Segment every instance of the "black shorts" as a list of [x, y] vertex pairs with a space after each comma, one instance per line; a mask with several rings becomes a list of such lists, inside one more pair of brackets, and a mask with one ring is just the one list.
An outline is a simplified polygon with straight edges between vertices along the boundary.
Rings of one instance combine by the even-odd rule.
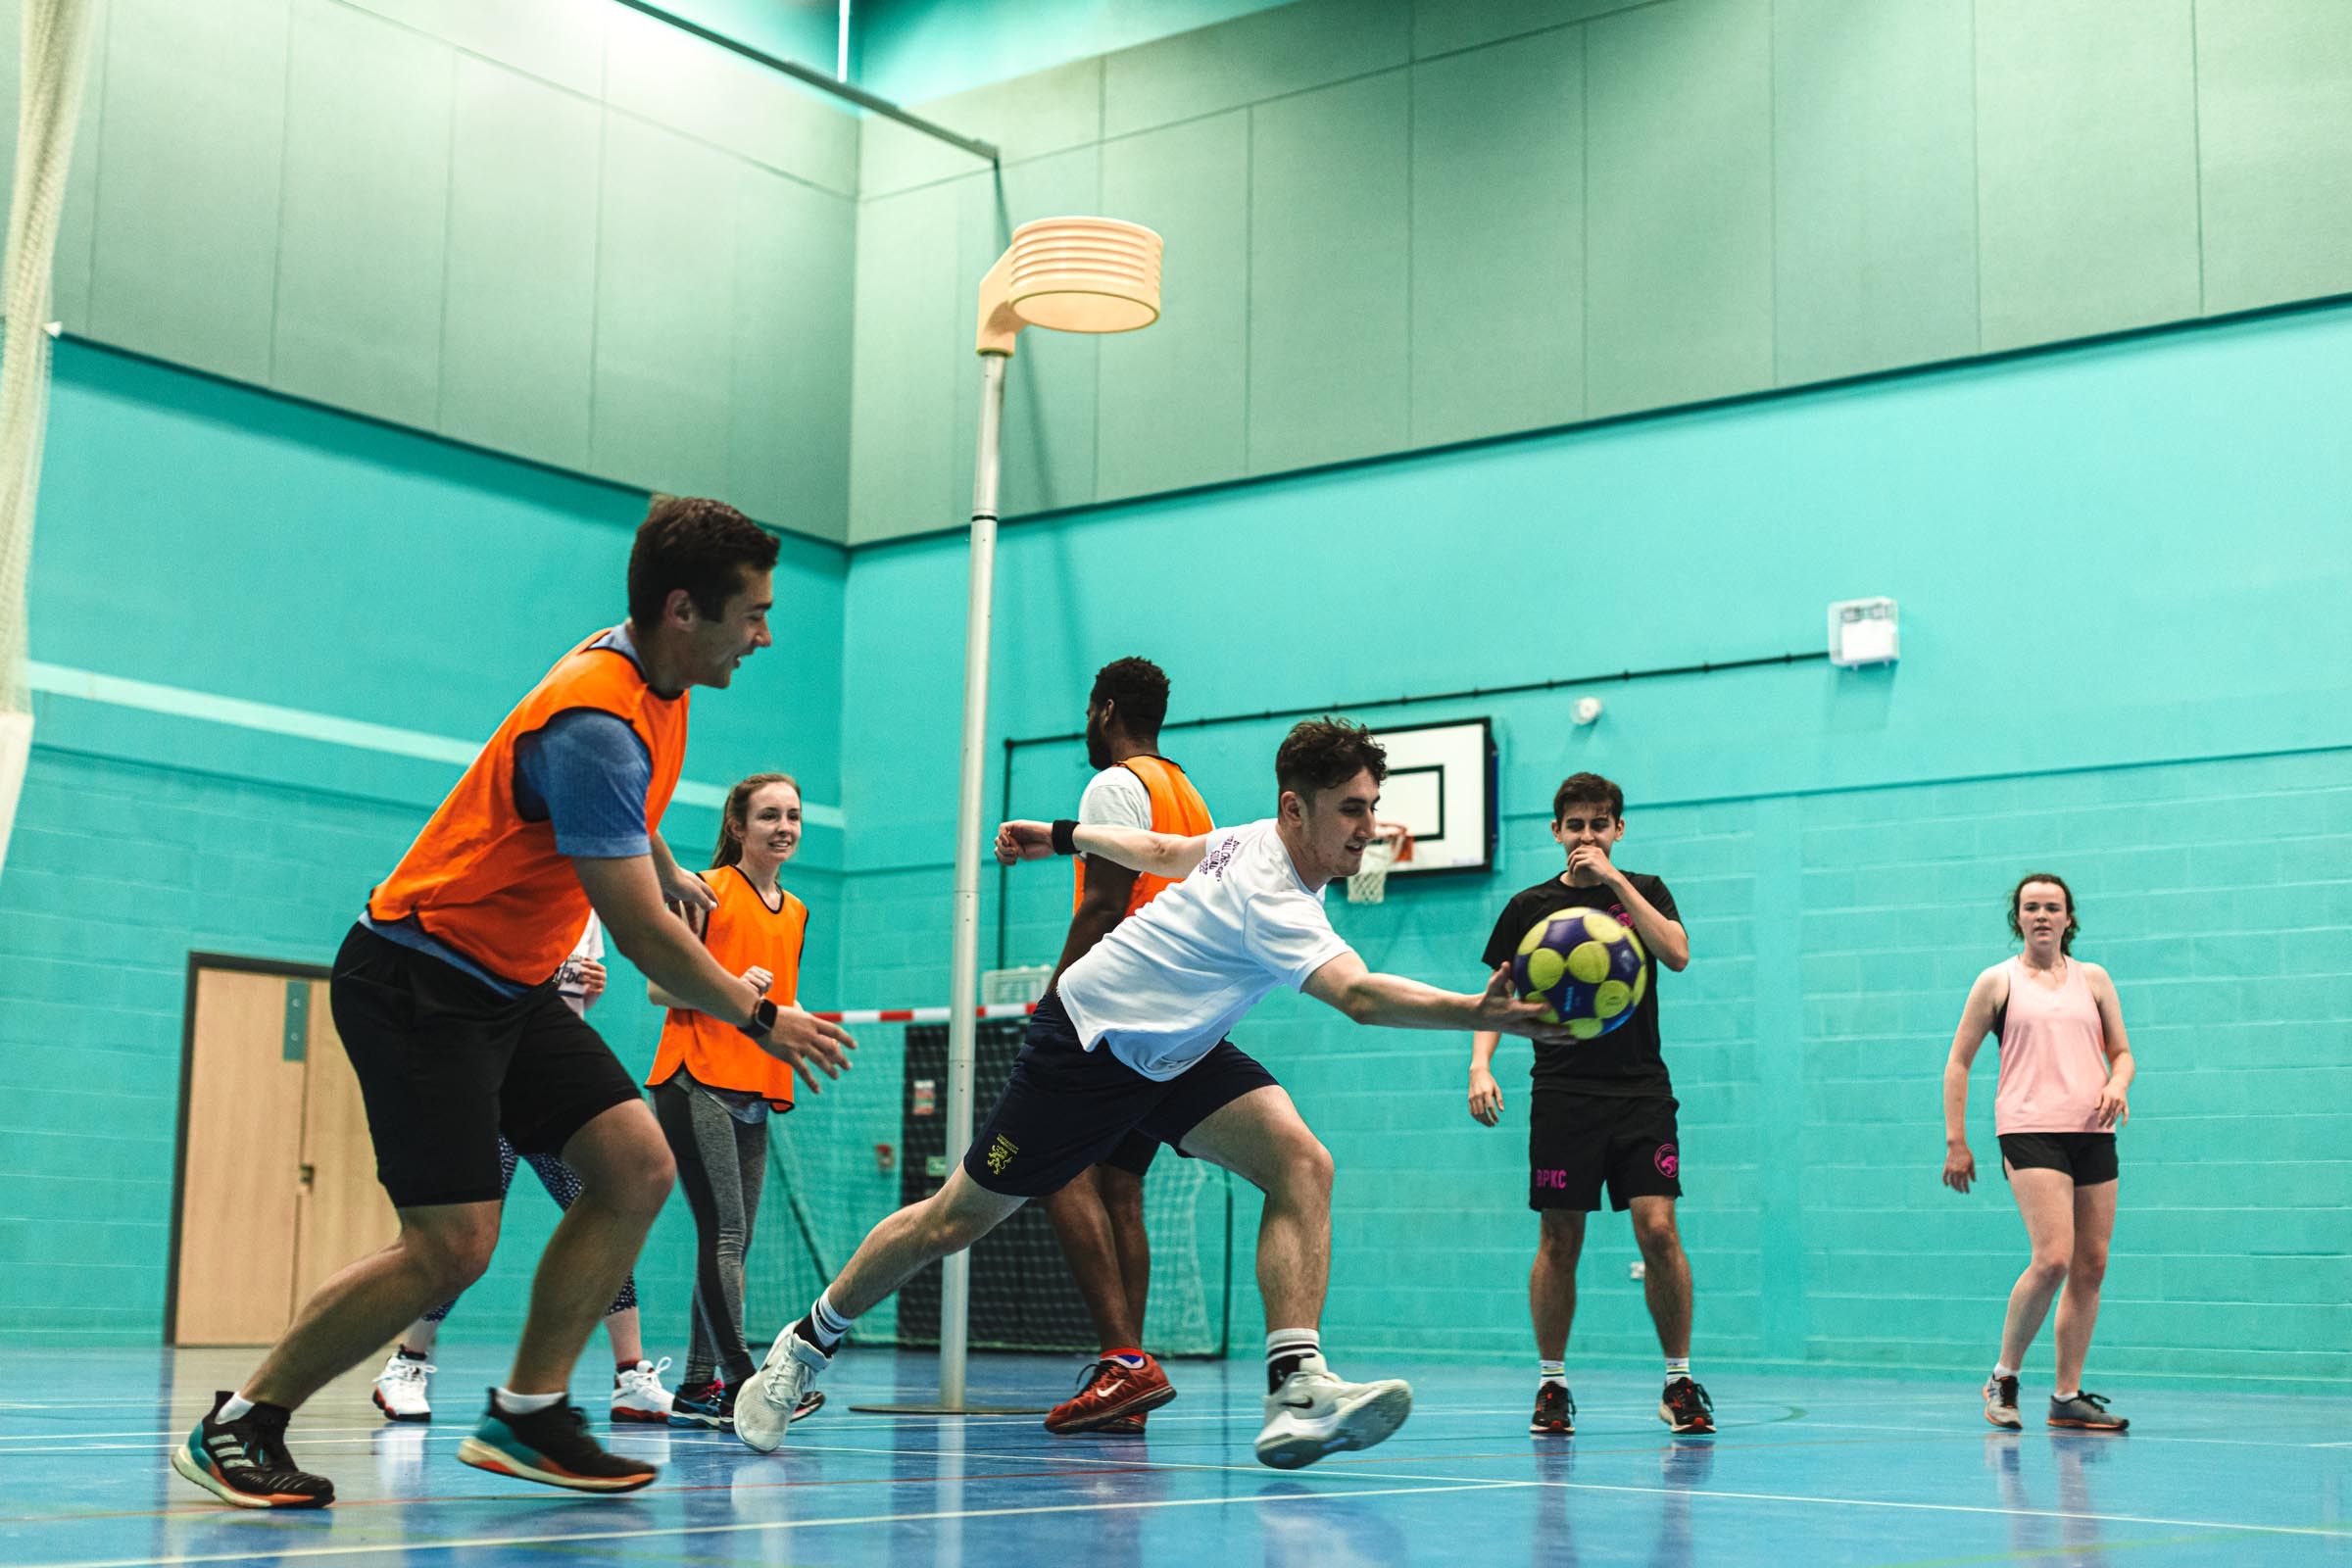
[[2118, 1180], [2119, 1165], [2114, 1133], [2020, 1133], [1999, 1135], [1998, 1140], [2003, 1155], [2005, 1180], [2010, 1169], [2044, 1168], [2067, 1172], [2078, 1187], [2094, 1186]]
[[1540, 1091], [1531, 1096], [1529, 1207], [1538, 1210], [1594, 1211], [1600, 1207], [1604, 1182], [1614, 1210], [1626, 1210], [1635, 1197], [1681, 1197], [1677, 1101], [1667, 1096], [1625, 1098]]
[[1161, 1146], [1159, 1140], [1139, 1132], [1131, 1132], [1099, 1163], [1123, 1171], [1140, 1179], [1146, 1175]]
[[578, 1129], [615, 1104], [640, 1098], [639, 1088], [593, 1028], [564, 1004], [552, 981], [514, 998], [503, 997], [452, 965], [355, 924], [337, 956], [329, 985], [333, 1021], [360, 1083], [381, 1184], [399, 1208], [501, 1200], [501, 1134], [523, 1155], [558, 1153]]
[[1002, 1195], [1033, 1198], [1056, 1192], [1079, 1173], [1113, 1156], [1132, 1133], [1174, 1146], [1206, 1117], [1249, 1092], [1277, 1083], [1262, 1065], [1225, 1040], [1170, 1080], [1147, 1079], [1104, 1049], [1085, 1051], [1057, 995], [1050, 994], [1033, 1014], [1007, 1083], [963, 1157], [963, 1168], [976, 1184]]

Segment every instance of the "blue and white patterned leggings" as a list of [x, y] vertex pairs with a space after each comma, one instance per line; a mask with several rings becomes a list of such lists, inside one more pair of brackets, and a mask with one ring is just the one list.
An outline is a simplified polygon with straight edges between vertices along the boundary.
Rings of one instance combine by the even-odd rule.
[[[555, 1155], [543, 1153], [521, 1156], [502, 1135], [500, 1142], [502, 1198], [510, 1189], [519, 1160], [527, 1161], [559, 1207], [567, 1211], [584, 1188], [578, 1175]], [[638, 1303], [633, 1272], [625, 1280], [606, 1316], [637, 1307]], [[422, 1321], [437, 1324], [443, 1321], [457, 1302], [454, 1298], [425, 1314]]]

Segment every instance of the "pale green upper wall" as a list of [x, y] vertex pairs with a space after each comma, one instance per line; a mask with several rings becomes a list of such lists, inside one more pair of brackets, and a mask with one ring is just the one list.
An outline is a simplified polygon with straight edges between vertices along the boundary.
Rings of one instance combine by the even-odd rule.
[[1034, 513], [2199, 318], [2352, 290], [2352, 5], [2327, 0], [1304, 0], [918, 106], [935, 120], [1004, 145], [1003, 174], [882, 122], [862, 138], [851, 543], [958, 525], [969, 508], [973, 287], [1013, 222], [1060, 212], [1099, 211], [1147, 222], [1166, 234], [1165, 318], [1144, 334], [1099, 340], [1025, 338], [1007, 393], [1004, 512]]
[[[89, 77], [56, 269], [55, 314], [74, 335], [638, 488], [724, 495], [765, 521], [831, 540], [845, 537], [851, 294], [858, 128], [858, 119], [775, 74], [605, 0], [97, 0]], [[6, 50], [0, 111], [13, 143], [19, 62]], [[17, 37], [19, 0], [0, 0], [0, 28]]]

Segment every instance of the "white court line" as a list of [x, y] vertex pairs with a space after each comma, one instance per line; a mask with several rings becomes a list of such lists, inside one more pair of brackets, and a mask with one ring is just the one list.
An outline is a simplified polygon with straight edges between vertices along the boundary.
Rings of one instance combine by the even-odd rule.
[[2079, 1522], [2128, 1524], [2346, 1540], [2352, 1540], [2352, 1530], [2314, 1526], [2271, 1525], [2052, 1509], [2018, 1508], [1884, 1499], [1868, 1499], [1717, 1491], [1689, 1488], [1622, 1486], [1612, 1484], [1536, 1481], [1527, 1485], [1556, 1487], [1566, 1490], [1647, 1495], [1671, 1494], [1704, 1498], [1952, 1513]]
[[1365, 1491], [1308, 1492], [1177, 1499], [1148, 1499], [979, 1509], [930, 1510], [824, 1518], [531, 1535], [488, 1536], [436, 1540], [409, 1539], [353, 1544], [261, 1549], [257, 1544], [238, 1551], [93, 1560], [67, 1559], [47, 1564], [26, 1564], [21, 1568], [149, 1568], [162, 1564], [243, 1562], [262, 1555], [276, 1558], [318, 1558], [499, 1546], [540, 1546], [603, 1541], [638, 1541], [934, 1521], [1059, 1515], [1170, 1508], [1313, 1502], [1342, 1497], [1417, 1494], [1488, 1490], [1525, 1490], [1532, 1482], [1483, 1481]]

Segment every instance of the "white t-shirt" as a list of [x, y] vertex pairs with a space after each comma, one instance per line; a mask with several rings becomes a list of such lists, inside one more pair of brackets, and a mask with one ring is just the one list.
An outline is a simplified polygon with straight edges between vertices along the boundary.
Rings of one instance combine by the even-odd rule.
[[579, 941], [558, 972], [557, 981], [560, 996], [575, 1012], [584, 1014], [588, 1004], [584, 982], [580, 979], [577, 966], [582, 961], [601, 963], [606, 953], [600, 918], [592, 911]]
[[1325, 963], [1350, 949], [1330, 925], [1320, 889], [1310, 893], [1299, 879], [1272, 818], [1210, 833], [1200, 866], [1120, 924], [1063, 973], [1058, 992], [1086, 1050], [1104, 1044], [1119, 1060], [1150, 1079], [1170, 1080], [1209, 1052], [1250, 1009], [1278, 984], [1297, 988]]
[[1148, 788], [1138, 775], [1123, 765], [1115, 764], [1097, 773], [1086, 787], [1079, 805], [1077, 821], [1084, 825], [1106, 825], [1150, 830], [1152, 826], [1152, 802]]

